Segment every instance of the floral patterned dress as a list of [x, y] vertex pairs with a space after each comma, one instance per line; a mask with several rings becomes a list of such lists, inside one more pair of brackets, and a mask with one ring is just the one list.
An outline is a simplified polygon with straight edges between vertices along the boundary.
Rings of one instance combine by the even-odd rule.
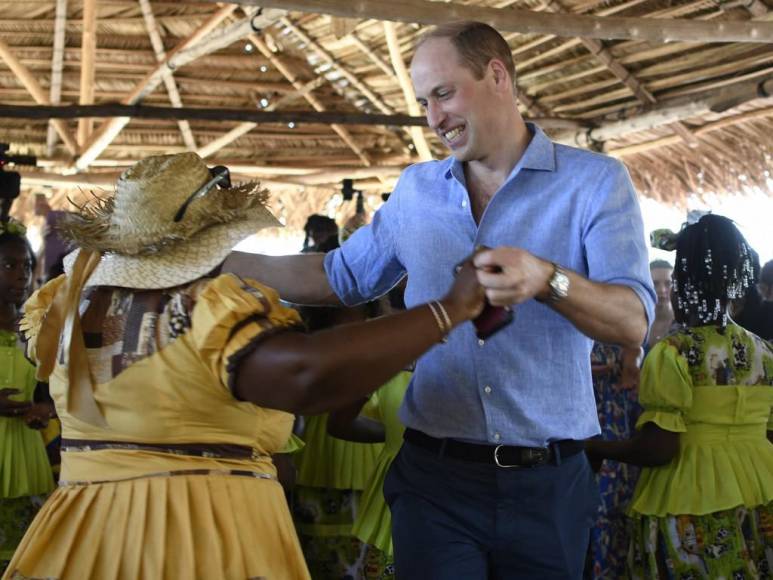
[[[625, 511], [632, 497], [639, 471], [635, 466], [612, 461], [604, 461], [597, 477], [601, 498], [597, 519], [592, 530], [585, 577], [596, 579], [616, 579], [624, 577], [629, 540]], [[638, 403], [636, 390], [621, 388], [622, 355], [620, 347], [595, 343], [591, 353], [591, 363], [597, 410], [603, 438], [610, 440], [628, 439], [632, 434], [641, 409]]]
[[691, 578], [770, 579], [773, 567], [773, 444], [768, 440], [767, 431], [773, 430], [773, 346], [733, 323], [723, 329], [713, 326], [693, 327], [673, 334], [656, 345], [645, 360], [640, 385], [640, 400], [644, 409], [636, 427], [652, 421], [662, 429], [679, 433], [680, 450], [668, 465], [642, 469], [631, 506], [633, 534], [629, 556], [630, 578]]

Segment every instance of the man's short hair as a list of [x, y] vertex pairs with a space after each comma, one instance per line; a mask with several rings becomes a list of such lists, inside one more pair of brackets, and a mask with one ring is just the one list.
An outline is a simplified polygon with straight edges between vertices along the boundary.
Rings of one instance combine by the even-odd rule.
[[673, 269], [673, 267], [668, 261], [661, 259], [657, 259], [650, 262], [649, 266], [650, 270], [661, 268], [664, 269]]
[[461, 21], [436, 26], [423, 34], [418, 41], [415, 48], [417, 49], [426, 41], [435, 38], [448, 38], [457, 50], [461, 63], [472, 71], [475, 78], [479, 80], [484, 76], [486, 68], [492, 59], [496, 58], [503, 62], [514, 86], [515, 86], [515, 67], [511, 50], [507, 42], [497, 30], [485, 23], [474, 21]]

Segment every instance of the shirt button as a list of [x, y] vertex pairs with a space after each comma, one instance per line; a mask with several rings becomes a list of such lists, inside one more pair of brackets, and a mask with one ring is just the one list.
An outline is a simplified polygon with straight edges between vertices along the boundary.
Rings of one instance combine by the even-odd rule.
[[490, 394], [492, 390], [492, 388], [488, 385], [487, 384], [484, 388], [484, 392], [487, 394]]
[[494, 439], [495, 441], [499, 441], [501, 438], [501, 436], [499, 432], [495, 432], [494, 435]]
[[461, 203], [461, 207], [464, 208], [467, 206], [467, 201], [465, 200], [464, 199]]
[[485, 343], [485, 340], [483, 339], [479, 339], [478, 341], [478, 345], [481, 347], [483, 347]]

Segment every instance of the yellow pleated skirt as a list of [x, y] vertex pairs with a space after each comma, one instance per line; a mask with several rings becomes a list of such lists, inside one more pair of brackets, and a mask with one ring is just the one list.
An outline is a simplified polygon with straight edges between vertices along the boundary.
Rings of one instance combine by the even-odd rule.
[[309, 579], [308, 573], [281, 487], [275, 480], [235, 475], [206, 474], [147, 477], [108, 483], [62, 486], [54, 492], [33, 522], [9, 566], [4, 579], [31, 577], [62, 580], [139, 580], [172, 579], [243, 580], [247, 579], [286, 580]]

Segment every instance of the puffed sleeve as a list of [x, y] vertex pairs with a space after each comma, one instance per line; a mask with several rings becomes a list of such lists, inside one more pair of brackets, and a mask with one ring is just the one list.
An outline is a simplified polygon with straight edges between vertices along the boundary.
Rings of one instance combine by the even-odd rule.
[[676, 347], [663, 340], [657, 344], [647, 356], [643, 365], [639, 391], [639, 398], [644, 411], [637, 421], [637, 428], [641, 428], [646, 422], [652, 422], [665, 430], [675, 432], [686, 432], [684, 414], [692, 405], [692, 384], [686, 360], [679, 353]]
[[[62, 286], [66, 278], [64, 274], [44, 284], [26, 302], [23, 308], [24, 314], [19, 324], [19, 328], [27, 344], [27, 355], [33, 362], [38, 363], [38, 347], [45, 341], [59, 341], [59, 335], [49, 336], [40, 332], [43, 322], [48, 315], [57, 292]], [[53, 345], [54, 350], [57, 345]]]
[[242, 279], [232, 274], [224, 274], [211, 281], [198, 295], [191, 317], [191, 336], [193, 347], [215, 376], [219, 377], [223, 385], [232, 390], [233, 372], [241, 359], [254, 350], [263, 339], [277, 332], [301, 329], [301, 321], [297, 312], [281, 305], [276, 291], [251, 279]]

